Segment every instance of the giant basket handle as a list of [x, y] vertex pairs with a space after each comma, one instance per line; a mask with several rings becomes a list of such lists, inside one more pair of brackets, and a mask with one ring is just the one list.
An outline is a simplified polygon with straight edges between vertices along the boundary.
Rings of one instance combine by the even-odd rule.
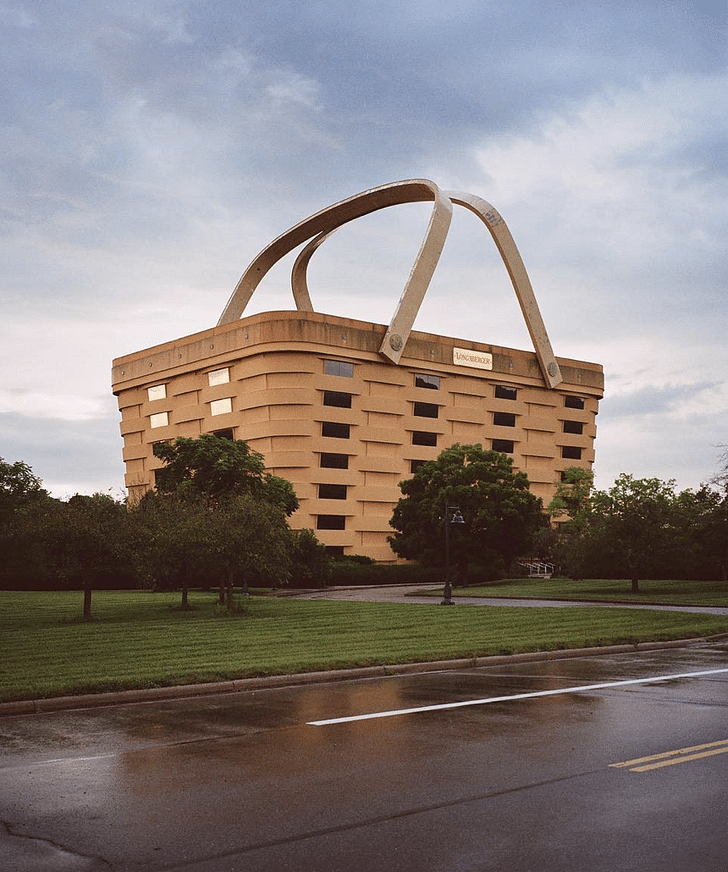
[[396, 364], [400, 359], [442, 251], [451, 221], [453, 203], [464, 206], [479, 216], [489, 229], [509, 273], [547, 385], [552, 388], [563, 380], [550, 344], [527, 273], [511, 235], [501, 216], [490, 204], [478, 197], [460, 192], [441, 192], [433, 182], [425, 179], [413, 179], [388, 184], [366, 191], [328, 207], [294, 226], [263, 249], [248, 267], [236, 286], [217, 324], [229, 323], [240, 318], [255, 289], [273, 265], [299, 245], [308, 241], [296, 260], [291, 273], [293, 295], [298, 311], [313, 311], [307, 280], [308, 265], [313, 254], [334, 231], [344, 224], [383, 208], [409, 202], [433, 201], [433, 209], [427, 230], [395, 312], [380, 348], [380, 353]]

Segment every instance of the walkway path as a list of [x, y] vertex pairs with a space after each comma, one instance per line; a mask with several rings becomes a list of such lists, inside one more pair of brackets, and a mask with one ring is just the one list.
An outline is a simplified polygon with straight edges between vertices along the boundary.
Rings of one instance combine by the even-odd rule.
[[[408, 586], [396, 585], [376, 587], [336, 587], [301, 593], [298, 598], [314, 600], [439, 604], [439, 597], [427, 596], [417, 596], [418, 592], [429, 590], [442, 590], [442, 585], [421, 585]], [[689, 612], [722, 615], [728, 615], [728, 607], [708, 606], [662, 605], [645, 603], [573, 601], [545, 599], [525, 599], [498, 597], [472, 597], [456, 595], [455, 602], [459, 605], [540, 607], [592, 607], [646, 609]]]

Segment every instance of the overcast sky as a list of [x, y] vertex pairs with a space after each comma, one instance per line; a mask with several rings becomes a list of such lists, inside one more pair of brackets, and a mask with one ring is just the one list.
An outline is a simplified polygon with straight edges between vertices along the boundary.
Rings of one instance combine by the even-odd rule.
[[[417, 176], [486, 198], [504, 215], [524, 259], [556, 354], [603, 364], [607, 392], [597, 417], [596, 486], [607, 489], [619, 473], [676, 480], [679, 488], [696, 488], [718, 470], [719, 444], [728, 442], [727, 235], [728, 15], [725, 0], [552, 0], [404, 0], [338, 0], [159, 0], [0, 0], [0, 301], [0, 458], [26, 461], [56, 497], [98, 491], [124, 493], [119, 416], [109, 383], [112, 358], [214, 326], [243, 269], [271, 239], [317, 210], [373, 186]], [[341, 229], [314, 257], [309, 278], [316, 311], [389, 323], [431, 211], [424, 203], [384, 210]], [[457, 207], [445, 252], [414, 328], [482, 342], [532, 348], [505, 270], [483, 225]], [[261, 284], [247, 313], [293, 307], [286, 262]]]

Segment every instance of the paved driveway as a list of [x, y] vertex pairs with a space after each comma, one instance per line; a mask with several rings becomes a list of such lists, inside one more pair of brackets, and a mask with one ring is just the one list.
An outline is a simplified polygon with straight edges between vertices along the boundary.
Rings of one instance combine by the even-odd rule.
[[[442, 590], [442, 585], [415, 585], [411, 586], [391, 585], [375, 587], [336, 587], [303, 593], [297, 596], [304, 599], [325, 600], [412, 603], [427, 603], [438, 606], [441, 600], [437, 597], [415, 595], [422, 590]], [[470, 597], [457, 595], [455, 599], [456, 604], [462, 605], [554, 607], [595, 607], [663, 610], [728, 615], [728, 607], [677, 606], [627, 603], [604, 603], [600, 602], [526, 599], [499, 597]]]

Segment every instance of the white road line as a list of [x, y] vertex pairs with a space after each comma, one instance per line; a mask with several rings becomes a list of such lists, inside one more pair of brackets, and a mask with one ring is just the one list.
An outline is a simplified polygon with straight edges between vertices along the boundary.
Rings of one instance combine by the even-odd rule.
[[728, 673], [728, 667], [703, 671], [636, 679], [615, 681], [512, 695], [429, 705], [405, 709], [393, 710], [307, 722], [307, 725], [318, 726], [325, 726], [374, 719], [378, 719], [419, 713], [495, 703], [582, 692], [633, 685], [663, 682], [672, 680], [701, 677], [715, 674]]

